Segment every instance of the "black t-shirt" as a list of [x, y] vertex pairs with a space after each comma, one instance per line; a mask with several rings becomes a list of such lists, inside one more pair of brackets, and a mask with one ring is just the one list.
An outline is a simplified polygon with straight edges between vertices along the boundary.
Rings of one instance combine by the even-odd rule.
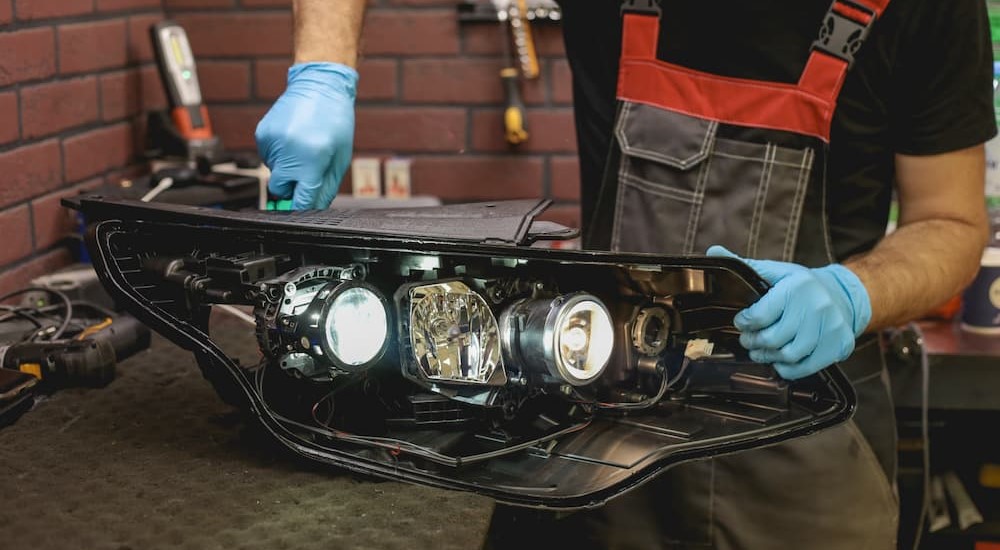
[[[841, 261], [854, 254], [871, 249], [885, 232], [894, 178], [894, 154], [929, 155], [957, 150], [985, 142], [996, 133], [992, 102], [992, 50], [985, 0], [893, 0], [872, 30], [845, 82], [833, 121], [827, 176], [829, 193], [827, 205], [835, 256]], [[798, 81], [831, 0], [663, 0], [659, 57], [676, 64], [719, 75], [791, 83]], [[604, 173], [615, 109], [615, 93], [621, 38], [620, 0], [562, 0], [565, 39], [573, 76], [583, 192], [583, 223], [587, 224]]]

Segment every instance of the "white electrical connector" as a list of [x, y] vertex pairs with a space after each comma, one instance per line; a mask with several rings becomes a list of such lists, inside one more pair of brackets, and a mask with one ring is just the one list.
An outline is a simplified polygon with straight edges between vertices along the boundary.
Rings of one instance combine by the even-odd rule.
[[157, 185], [143, 196], [140, 200], [143, 202], [151, 202], [160, 194], [173, 186], [174, 182], [173, 178], [169, 177], [164, 177]]
[[684, 354], [685, 357], [690, 360], [697, 360], [712, 355], [714, 350], [714, 344], [707, 339], [692, 339], [687, 342]]

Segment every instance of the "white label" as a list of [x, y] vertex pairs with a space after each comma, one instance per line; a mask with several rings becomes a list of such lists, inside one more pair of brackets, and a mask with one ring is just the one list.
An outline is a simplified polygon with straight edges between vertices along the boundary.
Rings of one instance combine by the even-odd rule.
[[353, 196], [357, 198], [377, 198], [382, 196], [380, 166], [380, 160], [376, 158], [355, 158], [352, 163], [352, 178]]
[[411, 163], [411, 159], [396, 158], [388, 160], [385, 165], [386, 197], [393, 199], [408, 199], [411, 195], [411, 176], [410, 171]]

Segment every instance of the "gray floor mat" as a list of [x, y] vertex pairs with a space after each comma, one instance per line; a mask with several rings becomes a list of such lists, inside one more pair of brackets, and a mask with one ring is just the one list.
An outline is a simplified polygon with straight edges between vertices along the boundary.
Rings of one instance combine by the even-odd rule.
[[[155, 335], [152, 349], [120, 365], [117, 380], [100, 390], [64, 390], [41, 402], [14, 425], [0, 431], [0, 504], [0, 549], [86, 548], [90, 549], [235, 548], [278, 550], [288, 548], [478, 549], [487, 529], [492, 505], [488, 499], [467, 494], [359, 478], [331, 468], [315, 467], [295, 460], [264, 443], [216, 395], [197, 369], [190, 354]], [[233, 321], [220, 319], [213, 323], [213, 332], [227, 350], [239, 349], [252, 356], [256, 353], [251, 331]]]

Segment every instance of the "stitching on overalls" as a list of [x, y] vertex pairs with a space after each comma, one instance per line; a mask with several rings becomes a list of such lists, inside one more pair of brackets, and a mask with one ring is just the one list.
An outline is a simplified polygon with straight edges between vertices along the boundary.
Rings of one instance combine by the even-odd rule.
[[695, 202], [698, 198], [695, 192], [679, 189], [654, 182], [639, 176], [632, 170], [627, 173], [623, 174], [624, 179], [634, 187], [644, 190], [649, 190], [654, 193], [658, 193], [687, 202]]
[[876, 483], [881, 487], [884, 499], [886, 510], [890, 516], [898, 519], [898, 507], [896, 503], [896, 497], [887, 474], [881, 464], [871, 444], [861, 431], [854, 420], [851, 419], [844, 423], [851, 437], [855, 439], [859, 447], [859, 455], [863, 457], [869, 468], [873, 469], [875, 474], [882, 483]]
[[[622, 214], [624, 199], [624, 187], [621, 183], [628, 168], [629, 159], [627, 155], [622, 154], [619, 162], [620, 166], [618, 171], [619, 183], [616, 195], [615, 213], [612, 222], [612, 233], [611, 250], [616, 252], [620, 251]], [[623, 106], [621, 114], [616, 123], [615, 135], [618, 135], [630, 108], [630, 104], [626, 102]]]
[[[697, 200], [690, 212], [684, 247], [682, 252], [688, 254], [693, 253], [696, 230], [700, 219], [708, 177], [711, 172], [711, 167], [713, 159], [712, 154], [709, 154], [703, 164], [698, 179], [695, 192]], [[718, 123], [713, 121], [709, 127], [708, 134], [714, 137]], [[714, 145], [710, 149], [714, 149]]]
[[823, 158], [822, 175], [822, 185], [821, 183], [822, 195], [821, 199], [822, 201], [822, 215], [821, 219], [823, 227], [824, 241], [828, 263], [835, 263], [832, 240], [830, 232], [829, 217], [827, 206], [827, 195], [828, 191], [827, 184], [827, 169], [826, 154]]
[[766, 202], [773, 165], [770, 161], [772, 161], [776, 155], [776, 149], [772, 144], [768, 143], [765, 148], [764, 163], [762, 167], [760, 180], [758, 186], [748, 238], [747, 249], [747, 257], [754, 257], [757, 255], [763, 210]]
[[805, 151], [796, 187], [796, 192], [793, 203], [790, 222], [787, 229], [784, 249], [782, 257], [783, 261], [791, 261], [794, 253], [794, 248], [796, 241], [803, 207], [806, 194], [806, 190], [809, 178], [806, 177], [811, 169], [814, 150], [810, 148]]
[[[714, 133], [715, 122], [709, 122], [709, 126], [705, 130], [702, 141], [696, 154], [686, 159], [668, 156], [662, 153], [632, 145], [628, 140], [623, 123], [617, 124], [614, 130], [619, 140], [627, 151], [625, 154], [668, 165], [682, 170], [686, 170], [704, 159], [707, 155], [708, 145]], [[627, 102], [621, 119], [622, 123], [630, 115], [633, 103]], [[651, 107], [665, 112], [687, 118], [696, 118], [686, 114], [655, 107]]]
[[[755, 157], [751, 157], [729, 153], [720, 152], [717, 150], [713, 152], [713, 156], [737, 160], [758, 161], [761, 159]], [[783, 166], [793, 168], [800, 168], [801, 163], [788, 162], [775, 159], [771, 163], [778, 166]]]

